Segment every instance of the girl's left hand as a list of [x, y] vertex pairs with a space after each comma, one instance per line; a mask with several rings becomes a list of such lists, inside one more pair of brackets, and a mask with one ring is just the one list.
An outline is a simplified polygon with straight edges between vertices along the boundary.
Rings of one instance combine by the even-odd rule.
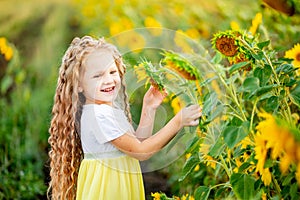
[[155, 109], [162, 103], [163, 99], [167, 96], [167, 92], [165, 90], [161, 91], [160, 91], [156, 88], [152, 86], [150, 86], [150, 87], [146, 93], [145, 93], [144, 97], [143, 102], [145, 106], [150, 107], [154, 109]]

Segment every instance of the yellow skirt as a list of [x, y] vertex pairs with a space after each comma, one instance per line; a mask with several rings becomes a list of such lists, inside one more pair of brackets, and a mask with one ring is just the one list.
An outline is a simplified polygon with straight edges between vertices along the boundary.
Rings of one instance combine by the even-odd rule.
[[114, 158], [96, 159], [98, 158], [87, 159], [83, 159], [79, 171], [77, 189], [76, 200], [81, 200], [144, 200], [145, 198], [144, 188], [141, 170], [138, 160], [137, 160], [126, 155]]

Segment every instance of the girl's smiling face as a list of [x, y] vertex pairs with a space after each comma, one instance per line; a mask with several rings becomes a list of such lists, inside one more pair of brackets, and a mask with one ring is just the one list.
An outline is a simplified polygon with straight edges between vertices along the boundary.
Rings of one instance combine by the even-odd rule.
[[117, 95], [121, 86], [121, 79], [119, 73], [118, 68], [112, 55], [112, 53], [107, 50], [103, 49], [99, 49], [87, 55], [85, 62], [83, 64], [84, 69], [83, 70], [83, 75], [81, 78], [79, 91], [80, 90], [82, 91], [86, 99], [86, 104], [107, 104], [111, 106]]

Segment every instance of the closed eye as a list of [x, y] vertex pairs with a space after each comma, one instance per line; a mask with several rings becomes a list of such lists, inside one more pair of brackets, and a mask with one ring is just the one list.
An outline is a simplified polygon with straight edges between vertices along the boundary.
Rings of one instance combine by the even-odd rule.
[[98, 78], [102, 76], [102, 74], [97, 74], [92, 77], [94, 78]]
[[117, 72], [117, 70], [113, 70], [109, 73], [112, 74], [118, 73]]

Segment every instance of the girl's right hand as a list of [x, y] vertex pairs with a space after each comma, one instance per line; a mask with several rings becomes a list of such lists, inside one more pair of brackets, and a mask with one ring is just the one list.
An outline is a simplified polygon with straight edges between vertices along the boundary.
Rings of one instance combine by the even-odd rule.
[[191, 105], [182, 109], [181, 110], [178, 114], [177, 112], [177, 116], [180, 121], [180, 125], [183, 127], [184, 126], [197, 126], [199, 123], [199, 118], [201, 117], [202, 113], [202, 109], [199, 105], [195, 104], [193, 105]]

